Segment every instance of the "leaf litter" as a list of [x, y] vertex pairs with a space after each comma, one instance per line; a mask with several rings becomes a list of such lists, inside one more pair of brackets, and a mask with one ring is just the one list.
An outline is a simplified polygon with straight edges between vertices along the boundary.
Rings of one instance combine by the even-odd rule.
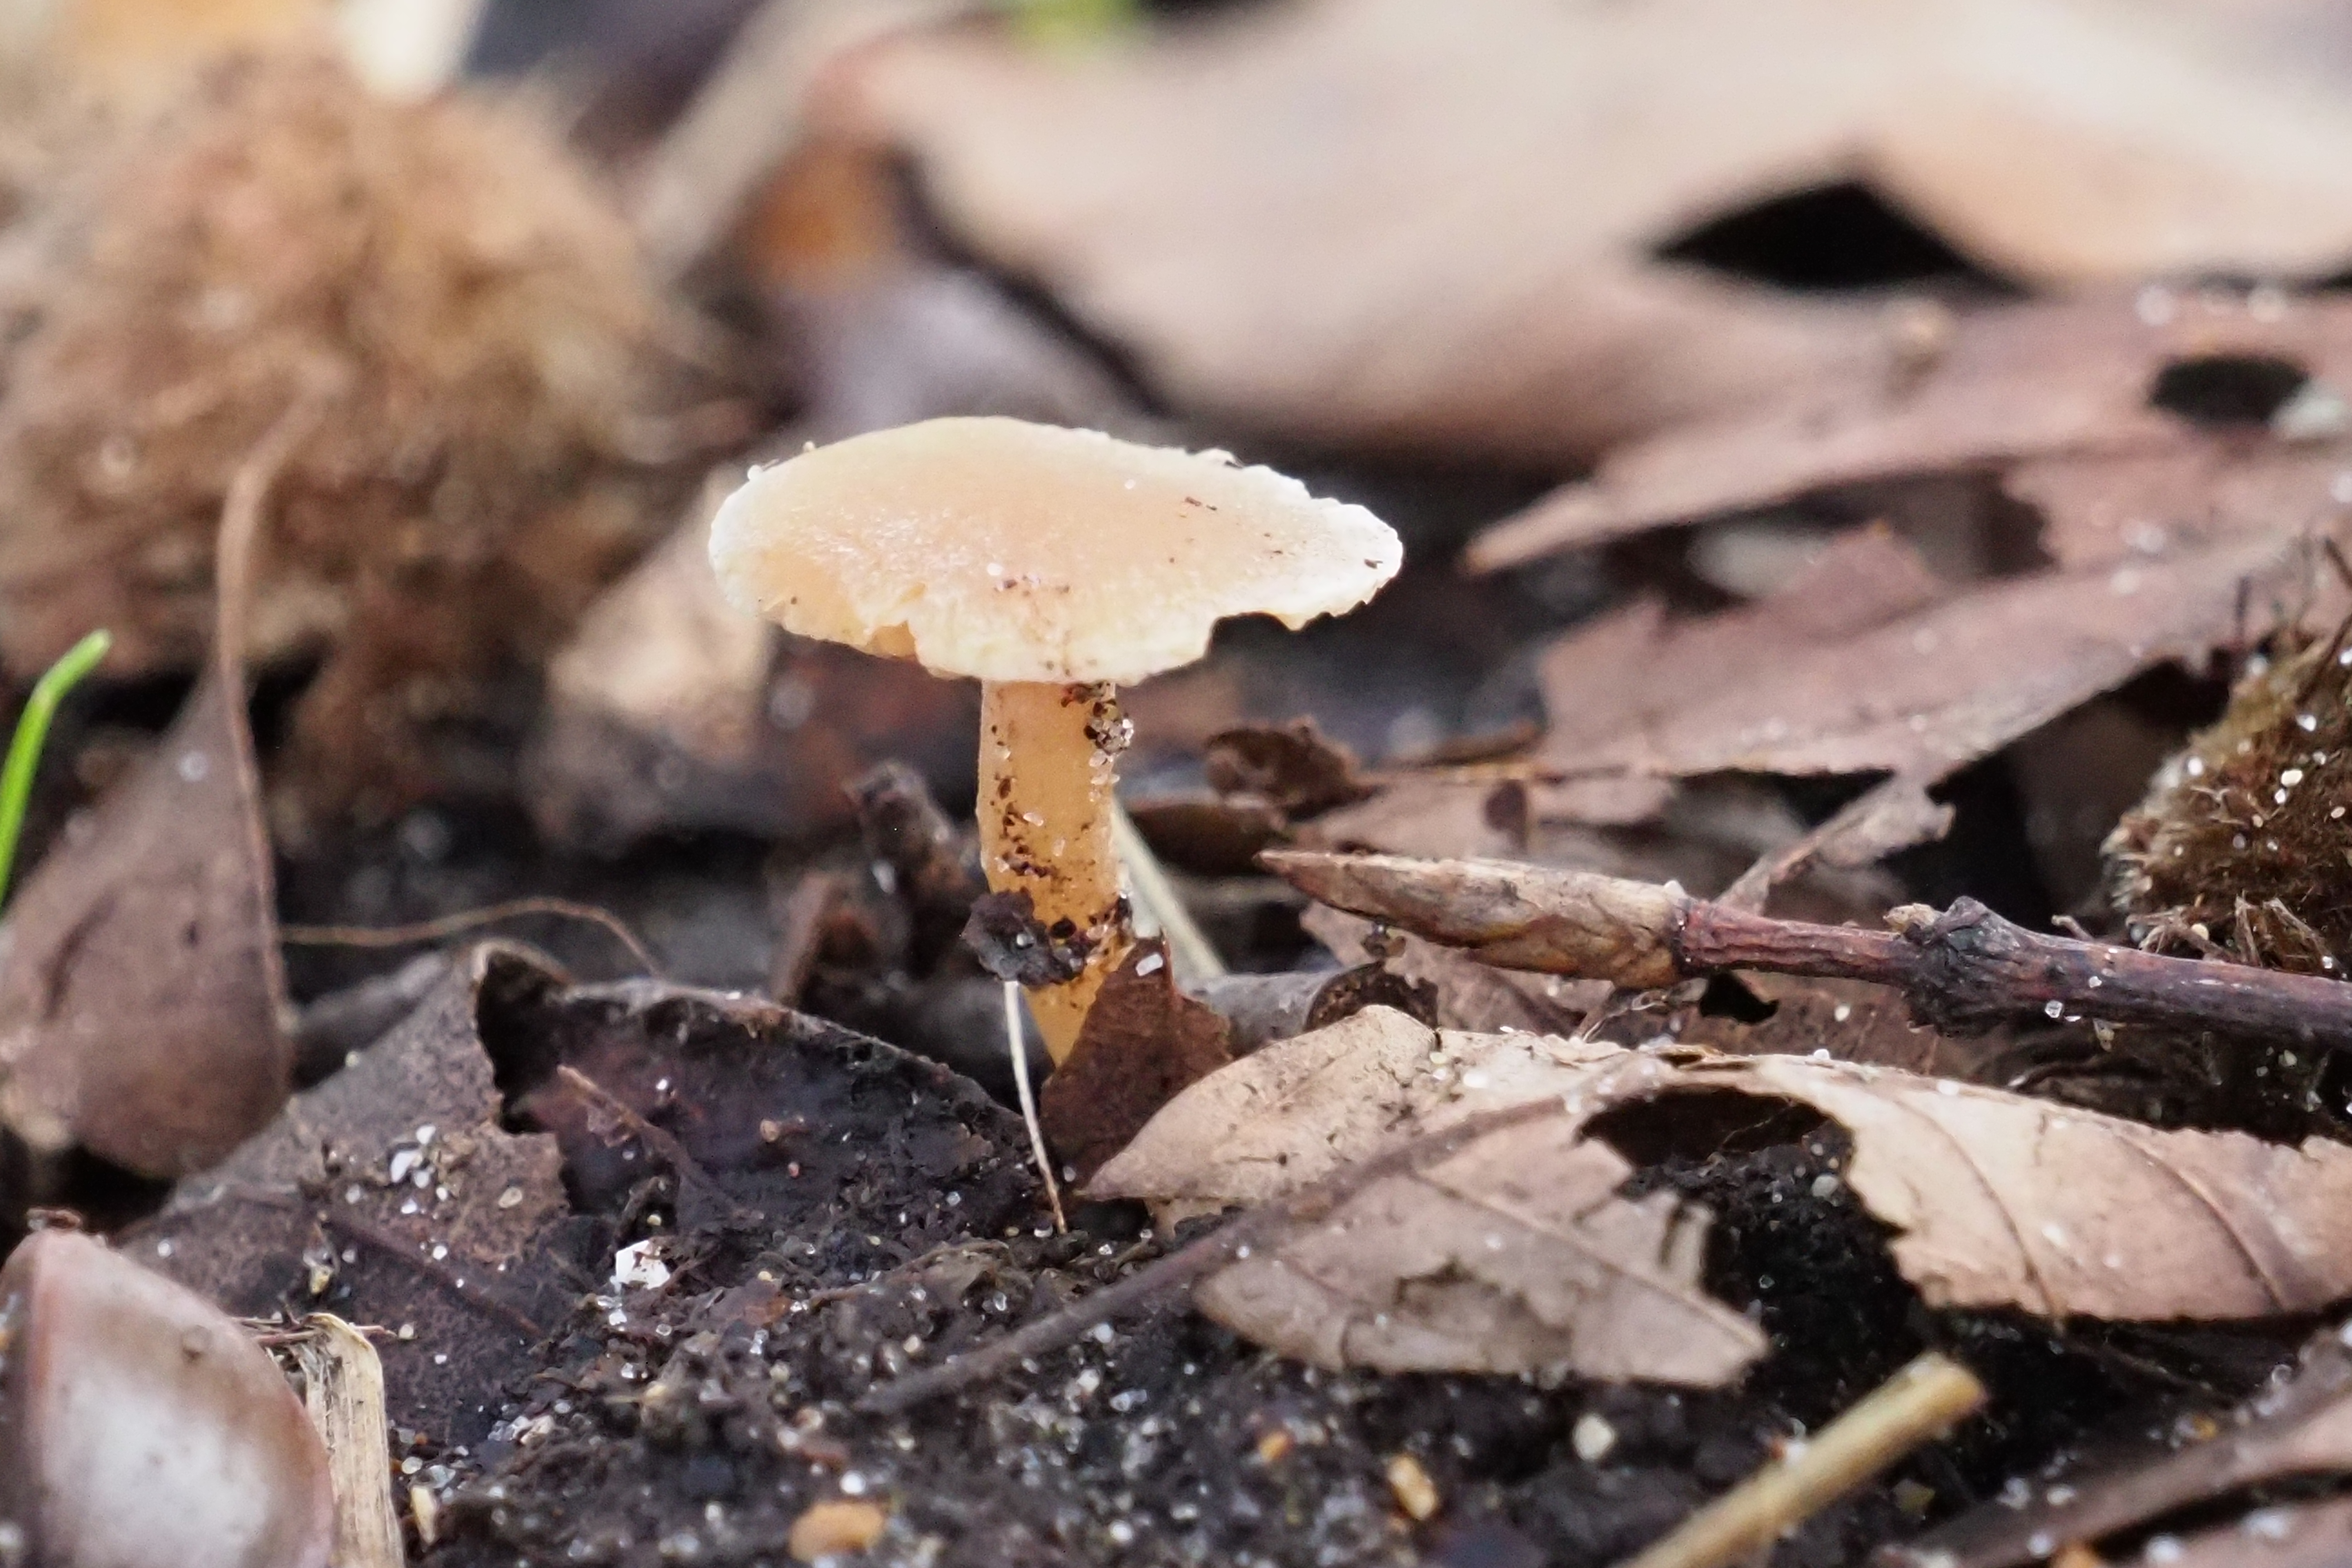
[[[1323, 1174], [1202, 1236], [1181, 1214], [1234, 1197], [1097, 1202], [1049, 1234], [1016, 1121], [942, 1064], [1002, 1076], [1003, 993], [957, 940], [972, 905], [951, 707], [712, 620], [680, 494], [747, 408], [664, 401], [665, 338], [580, 401], [507, 388], [494, 418], [449, 384], [381, 414], [376, 381], [289, 471], [256, 726], [274, 785], [287, 907], [343, 931], [559, 890], [614, 904], [672, 973], [779, 994], [824, 1017], [658, 980], [583, 985], [520, 949], [469, 950], [373, 980], [376, 952], [298, 951], [299, 1096], [224, 1163], [135, 1191], [95, 1161], [49, 1162], [50, 1195], [115, 1216], [166, 1202], [128, 1241], [152, 1263], [226, 1268], [252, 1311], [348, 1311], [383, 1338], [401, 1492], [433, 1561], [754, 1559], [845, 1546], [938, 1565], [1177, 1560], [1518, 1564], [1622, 1561], [1931, 1349], [1968, 1360], [1995, 1411], [1793, 1529], [1783, 1563], [1853, 1562], [2101, 1439], [2222, 1407], [2259, 1384], [2329, 1292], [2332, 1068], [2292, 1005], [2252, 1046], [2193, 1009], [2148, 1025], [1962, 1005], [1923, 1025], [1899, 993], [1848, 976], [1680, 965], [1664, 990], [1492, 968], [1462, 948], [1316, 904], [1251, 864], [1268, 847], [1491, 857], [1635, 879], [1708, 931], [1944, 963], [1966, 946], [2074, 964], [2044, 921], [2139, 917], [2085, 902], [2098, 835], [2267, 628], [2325, 597], [2291, 540], [2336, 514], [2333, 305], [2268, 287], [2010, 301], [1994, 282], [2337, 268], [2336, 108], [2293, 84], [2280, 11], [2223, 27], [2082, 6], [1977, 21], [1795, 4], [1700, 30], [1673, 7], [1556, 16], [1497, 0], [1438, 33], [1404, 6], [1335, 4], [1155, 23], [1095, 50], [1015, 52], [979, 23], [886, 40], [793, 88], [789, 155], [731, 247], [700, 222], [689, 298], [731, 357], [804, 398], [782, 441], [974, 406], [1156, 429], [1186, 445], [1309, 437], [1317, 485], [1398, 514], [1417, 565], [1371, 615], [1276, 653], [1243, 626], [1197, 678], [1137, 695], [1167, 716], [1136, 815], [1234, 975], [1192, 998], [1140, 958], [1088, 1064], [1048, 1091], [1073, 1165], [1114, 1154], [1164, 1096], [1391, 1026], [1365, 1001], [1402, 1000], [1494, 1054], [1400, 1110], [1410, 1065], [1291, 1163]], [[1787, 510], [1464, 582], [1443, 563], [1468, 532], [1594, 456], [1601, 494], [1652, 472]], [[2235, 903], [2235, 870], [2193, 890], [2168, 953], [2326, 957], [2326, 878]], [[202, 609], [205, 517], [84, 580], [170, 669]], [[1739, 247], [1833, 214], [1903, 238], [1916, 270], [1785, 278]], [[77, 424], [74, 517], [116, 528], [152, 500], [105, 445], [119, 412], [165, 458], [145, 382]], [[93, 792], [149, 739], [143, 689], [113, 687], [70, 710], [49, 795]], [[550, 587], [537, 614], [451, 638], [428, 611], [476, 611], [465, 562]], [[352, 527], [433, 563], [411, 579], [359, 548], [310, 582], [320, 535]], [[1234, 1246], [1197, 1299], [1289, 1355], [1187, 1311], [1159, 1273]], [[1194, 1137], [1207, 1153], [1285, 1148], [1255, 1104]], [[618, 260], [591, 244], [488, 277], [495, 294]], [[1534, 1068], [1552, 1085], [1490, 1126], [1444, 1116]], [[2234, 1005], [2327, 981], [2198, 963]], [[2328, 805], [2316, 750], [2279, 731], [2295, 805]], [[921, 1406], [892, 1401], [938, 1370], [1028, 1345]], [[2263, 1494], [2243, 1539], [2327, 1541]], [[547, 318], [613, 344], [593, 290]], [[2084, 58], [2104, 62], [2097, 103], [2047, 89]], [[610, 412], [518, 447], [516, 416]], [[2068, 971], [2104, 1003], [2156, 970]], [[1581, 167], [1579, 201], [1532, 200], [1522, 182]], [[522, 560], [506, 546], [593, 535], [590, 554]], [[421, 469], [373, 462], [379, 434], [429, 455]], [[2262, 1117], [2232, 1097], [2268, 1072]]]

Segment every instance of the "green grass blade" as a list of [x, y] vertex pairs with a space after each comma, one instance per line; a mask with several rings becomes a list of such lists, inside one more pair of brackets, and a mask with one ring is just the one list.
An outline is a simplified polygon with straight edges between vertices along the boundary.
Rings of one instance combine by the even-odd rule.
[[111, 646], [110, 633], [101, 629], [89, 634], [63, 655], [37, 681], [18, 721], [4, 765], [0, 763], [0, 898], [5, 897], [35, 774], [54, 715], [65, 696], [100, 662]]

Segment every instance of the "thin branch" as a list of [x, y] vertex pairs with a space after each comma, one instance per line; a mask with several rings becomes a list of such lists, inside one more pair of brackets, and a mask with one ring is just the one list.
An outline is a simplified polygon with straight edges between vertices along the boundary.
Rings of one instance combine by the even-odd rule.
[[344, 946], [363, 948], [403, 946], [438, 941], [470, 930], [520, 917], [537, 915], [556, 916], [596, 924], [626, 949], [646, 977], [659, 979], [663, 972], [648, 949], [619, 917], [594, 906], [553, 897], [531, 896], [412, 923], [386, 927], [289, 925], [279, 928], [280, 941], [291, 945]]
[[1972, 1373], [1937, 1352], [1916, 1359], [1816, 1435], [1748, 1477], [1622, 1568], [1727, 1568], [1767, 1549], [1798, 1525], [1922, 1444], [1932, 1440], [1983, 1405], [1987, 1392]]
[[2118, 945], [2034, 933], [1964, 898], [1941, 913], [1916, 904], [1888, 911], [1888, 931], [1771, 919], [1651, 884], [1511, 862], [1418, 860], [1394, 857], [1267, 851], [1260, 862], [1321, 902], [1391, 923], [1503, 968], [1603, 979], [1632, 989], [1655, 989], [1729, 971], [1752, 970], [1875, 983], [1901, 990], [1916, 1019], [1948, 1034], [1976, 1034], [2022, 1015], [2210, 1030], [2242, 1038], [2331, 1047], [2352, 1046], [2352, 984], [2217, 961], [2165, 957]]

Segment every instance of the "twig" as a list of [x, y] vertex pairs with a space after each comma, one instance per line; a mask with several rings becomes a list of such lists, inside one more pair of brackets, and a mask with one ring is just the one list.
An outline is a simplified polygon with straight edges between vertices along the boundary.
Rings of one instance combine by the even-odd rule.
[[1937, 1352], [1919, 1356], [1811, 1439], [1762, 1468], [1621, 1568], [1722, 1568], [1764, 1550], [1830, 1503], [1981, 1407], [1987, 1392], [1973, 1373]]
[[385, 1389], [380, 1357], [362, 1331], [332, 1314], [314, 1314], [303, 1320], [307, 1332], [294, 1342], [294, 1354], [305, 1375], [304, 1407], [326, 1448], [335, 1501], [335, 1542], [332, 1560], [337, 1568], [403, 1568], [405, 1550], [391, 1489], [394, 1471], [388, 1449]]
[[1603, 979], [1631, 989], [1656, 989], [1727, 971], [1754, 970], [1874, 983], [1901, 990], [1916, 1019], [1948, 1034], [1978, 1033], [2021, 1015], [2209, 1029], [2234, 1037], [2331, 1047], [2352, 1045], [2352, 984], [2221, 962], [2165, 957], [2122, 946], [2030, 932], [1967, 898], [1940, 913], [1917, 904], [1889, 911], [1887, 931], [1771, 919], [1650, 884], [1509, 862], [1421, 860], [1268, 850], [1260, 862], [1323, 903], [1387, 921], [1499, 967]]
[[553, 897], [531, 896], [413, 923], [385, 927], [291, 925], [280, 927], [279, 937], [287, 944], [362, 947], [394, 947], [433, 942], [485, 925], [530, 915], [557, 916], [595, 923], [621, 943], [647, 977], [660, 979], [663, 973], [648, 949], [616, 915], [593, 906]]
[[890, 1415], [1000, 1376], [1022, 1363], [1075, 1342], [1094, 1326], [1129, 1314], [1206, 1277], [1263, 1245], [1273, 1245], [1290, 1226], [1321, 1218], [1349, 1196], [1379, 1179], [1439, 1161], [1492, 1132], [1559, 1112], [1559, 1101], [1548, 1099], [1471, 1115], [1444, 1131], [1344, 1168], [1281, 1199], [1240, 1215], [1125, 1280], [1091, 1294], [993, 1342], [921, 1373], [907, 1374], [870, 1390], [858, 1403], [861, 1408]]
[[1111, 818], [1112, 836], [1116, 852], [1131, 882], [1139, 913], [1146, 913], [1166, 940], [1180, 979], [1194, 984], [1223, 977], [1229, 972], [1221, 956], [1202, 931], [1152, 850], [1121, 805], [1114, 799]]
[[1051, 1162], [1043, 1135], [1030, 1080], [1021, 1016], [1020, 987], [1010, 980], [1003, 984], [1005, 1030], [1018, 1101], [1029, 1136], [1034, 1163], [1044, 1181], [1057, 1234], [1067, 1234], [1067, 1226]]

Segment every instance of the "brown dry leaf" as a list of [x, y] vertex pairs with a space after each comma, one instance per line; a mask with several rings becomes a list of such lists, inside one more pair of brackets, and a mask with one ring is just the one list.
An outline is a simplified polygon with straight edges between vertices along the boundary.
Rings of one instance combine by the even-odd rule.
[[1672, 620], [1661, 600], [1646, 597], [1572, 631], [1545, 650], [1539, 668], [1549, 719], [1542, 756], [1561, 767], [1594, 768], [1594, 753], [1649, 723], [1666, 721], [1689, 703], [1785, 667], [1817, 647], [1835, 646], [1929, 608], [1948, 595], [1914, 551], [1882, 526], [1839, 537], [1782, 590], [1747, 606], [1699, 620]]
[[40, 864], [11, 907], [0, 969], [0, 1058], [9, 1074], [0, 1101], [8, 1123], [36, 1149], [53, 1153], [76, 1144], [141, 1174], [168, 1178], [214, 1164], [275, 1114], [289, 1094], [293, 1057], [276, 933], [272, 869], [244, 711], [242, 683], [214, 670], [200, 684], [179, 720], [135, 776], [110, 795], [82, 835], [69, 837]]
[[[2060, 564], [2084, 564], [2191, 548], [2247, 531], [2275, 532], [2331, 514], [2329, 480], [2346, 466], [2342, 394], [2352, 387], [2352, 305], [2327, 295], [2209, 294], [2183, 297], [2158, 290], [1987, 309], [1947, 323], [1938, 350], [1910, 378], [1825, 380], [1754, 415], [1680, 427], [1611, 454], [1591, 479], [1568, 486], [1475, 539], [1466, 555], [1474, 570], [1489, 570], [1677, 522], [1788, 503], [1818, 492], [1927, 474], [2007, 474], [2010, 492], [2045, 511], [2042, 548]], [[2210, 417], [2192, 420], [2176, 407], [2203, 407]], [[2169, 408], [2153, 400], [2161, 383]]]
[[0, 1114], [37, 1153], [51, 1157], [77, 1145], [144, 1176], [172, 1178], [215, 1163], [272, 1118], [289, 1096], [295, 1052], [277, 935], [273, 867], [246, 706], [245, 641], [252, 560], [269, 489], [289, 450], [314, 426], [320, 405], [307, 397], [285, 412], [242, 463], [218, 521], [218, 589], [210, 658], [175, 724], [131, 777], [110, 795], [88, 825], [44, 858], [12, 906], [0, 944]]
[[1377, 944], [1390, 971], [1408, 984], [1426, 986], [1435, 996], [1435, 1022], [1440, 1027], [1483, 1033], [1511, 1030], [1536, 1035], [1562, 1034], [1576, 1027], [1613, 993], [1606, 981], [1582, 981], [1502, 969], [1481, 963], [1464, 952], [1399, 931], [1386, 931], [1374, 941], [1372, 921], [1321, 904], [1311, 904], [1300, 917], [1305, 931], [1346, 963], [1370, 961]]
[[504, 1131], [502, 1100], [478, 1033], [478, 1016], [557, 986], [562, 979], [517, 949], [491, 945], [472, 950], [404, 1023], [325, 1082], [293, 1100], [278, 1119], [214, 1171], [182, 1180], [163, 1210], [126, 1238], [128, 1253], [243, 1315], [258, 1316], [326, 1299], [340, 1316], [395, 1330], [381, 1348], [392, 1417], [450, 1442], [476, 1442], [492, 1422], [498, 1389], [528, 1366], [534, 1343], [562, 1319], [585, 1275], [565, 1278], [562, 1240], [570, 1213], [555, 1138]]
[[1738, 984], [1770, 1014], [1751, 1023], [1692, 1006], [1670, 1023], [1670, 1032], [1683, 1044], [1743, 1056], [1802, 1055], [1822, 1050], [1837, 1060], [1893, 1068], [1927, 1076], [1986, 1081], [1986, 1067], [2014, 1044], [2005, 1033], [1957, 1038], [1915, 1022], [1902, 995], [1889, 988], [1858, 981], [1749, 973], [1737, 976]]
[[403, 105], [379, 99], [323, 57], [257, 57], [216, 71], [154, 125], [97, 146], [40, 216], [44, 247], [29, 284], [36, 324], [11, 353], [0, 423], [0, 652], [16, 673], [38, 670], [92, 625], [113, 628], [121, 674], [192, 667], [209, 627], [211, 531], [231, 469], [282, 408], [296, 377], [325, 369], [346, 387], [342, 405], [290, 460], [250, 642], [258, 662], [323, 652], [328, 660], [302, 699], [292, 760], [313, 806], [394, 809], [457, 764], [444, 743], [486, 710], [493, 679], [534, 668], [596, 592], [675, 514], [680, 459], [742, 436], [731, 405], [680, 410], [707, 379], [688, 365], [692, 336], [649, 284], [627, 227], [568, 151], [524, 110], [448, 97]]
[[1517, 0], [1432, 8], [1411, 0], [1322, 0], [1248, 14], [1085, 55], [1044, 52], [971, 29], [894, 41], [848, 73], [866, 124], [912, 152], [950, 224], [999, 265], [1044, 281], [1092, 327], [1128, 347], [1178, 405], [1308, 439], [1434, 447], [1558, 462], [1668, 425], [1769, 402], [1789, 385], [1894, 380], [1920, 354], [1922, 332], [1904, 313], [1737, 288], [1643, 262], [1648, 250], [1727, 210], [1841, 181], [1861, 181], [1997, 270], [2047, 282], [2200, 273], [2326, 275], [2352, 253], [2352, 114], [2205, 17], [2110, 4], [1874, 6], [1864, 0], [1794, 0], [1731, 8], [1693, 0], [1576, 8]]
[[2293, 544], [2264, 539], [2118, 568], [2105, 566], [1996, 581], [1968, 595], [1813, 642], [1792, 637], [1766, 605], [1688, 628], [1659, 631], [1655, 665], [1675, 668], [1677, 635], [1724, 639], [1724, 658], [1750, 638], [1745, 671], [1702, 682], [1696, 672], [1725, 666], [1694, 659], [1689, 686], [1648, 689], [1649, 710], [1633, 724], [1607, 735], [1580, 731], [1577, 715], [1609, 698], [1627, 662], [1577, 655], [1583, 639], [1602, 637], [1609, 628], [1570, 636], [1545, 661], [1545, 702], [1570, 726], [1545, 752], [1555, 764], [1691, 775], [1727, 771], [1795, 774], [1896, 773], [1925, 787], [2166, 660], [2200, 658], [2235, 634], [2242, 608], [2295, 580], [2298, 552]]
[[[1379, 1180], [1347, 1197], [1326, 1219], [1222, 1270], [1194, 1293], [1202, 1311], [1273, 1348], [1324, 1366], [1362, 1364], [1388, 1371], [1447, 1369], [1722, 1384], [1763, 1353], [1766, 1340], [1743, 1316], [1706, 1296], [1698, 1284], [1706, 1217], [1665, 1192], [1631, 1202], [1614, 1194], [1633, 1167], [1606, 1145], [1567, 1139], [1548, 1121], [1490, 1134], [1443, 1163]], [[1377, 1006], [1326, 1029], [1271, 1047], [1184, 1094], [1096, 1178], [1095, 1194], [1209, 1203], [1263, 1201], [1296, 1189], [1384, 1139], [1399, 1085], [1426, 1075], [1434, 1035], [1402, 1014]], [[1570, 1068], [1529, 1062], [1538, 1081], [1571, 1079]], [[1597, 1045], [1587, 1058], [1602, 1061], [1623, 1054]]]
[[[2005, 1568], [2045, 1559], [2059, 1542], [2095, 1542], [2179, 1510], [2286, 1478], [2352, 1474], [2352, 1365], [2344, 1331], [2321, 1332], [2305, 1346], [2296, 1377], [2221, 1424], [2216, 1435], [2185, 1447], [2169, 1446], [2142, 1459], [2066, 1479], [2042, 1492], [1983, 1505], [1913, 1542], [1882, 1552], [1881, 1562], [1919, 1568]], [[2179, 1542], [2181, 1555], [2150, 1553], [2145, 1560], [2206, 1568], [2312, 1568], [2342, 1563], [2352, 1540], [2352, 1499], [2305, 1507], [2267, 1508], [2208, 1533]]]
[[[1237, 1330], [1318, 1360], [1346, 1356], [1359, 1343], [1383, 1366], [1489, 1365], [1479, 1343], [1388, 1337], [1377, 1319], [1467, 1268], [1477, 1283], [1446, 1307], [1469, 1321], [1571, 1327], [1578, 1294], [1559, 1316], [1533, 1289], [1541, 1271], [1474, 1268], [1461, 1240], [1484, 1236], [1463, 1212], [1399, 1195], [1441, 1171], [1453, 1199], [1515, 1216], [1528, 1199], [1507, 1174], [1541, 1170], [1533, 1188], [1590, 1178], [1594, 1121], [1604, 1113], [1675, 1096], [1723, 1095], [1808, 1107], [1843, 1127], [1854, 1151], [1841, 1177], [1889, 1231], [1893, 1260], [1932, 1308], [2021, 1309], [2051, 1319], [2240, 1321], [2316, 1310], [2352, 1293], [2352, 1149], [2316, 1139], [2293, 1149], [2240, 1134], [2174, 1131], [1955, 1081], [1809, 1057], [1725, 1057], [1694, 1049], [1628, 1051], [1594, 1040], [1438, 1033], [1375, 1008], [1332, 1028], [1266, 1047], [1181, 1094], [1096, 1177], [1093, 1193], [1197, 1205], [1261, 1203], [1483, 1113], [1558, 1100], [1559, 1113], [1477, 1137], [1434, 1166], [1374, 1181], [1323, 1222], [1294, 1229], [1248, 1276], [1249, 1290], [1207, 1289], [1202, 1304]], [[1675, 1245], [1670, 1223], [1605, 1204], [1588, 1212], [1624, 1226], [1625, 1263], [1650, 1270]], [[1612, 1149], [1608, 1183], [1578, 1190], [1604, 1201], [1631, 1169]], [[1612, 1351], [1630, 1357], [1656, 1353], [1638, 1322]], [[1589, 1277], [1582, 1256], [1560, 1267], [1570, 1282]], [[1500, 1250], [1522, 1255], [1534, 1241], [1515, 1232]], [[1507, 1141], [1508, 1158], [1476, 1158], [1496, 1138]], [[1591, 1365], [1605, 1352], [1586, 1343], [1575, 1364]]]
[[1180, 1091], [1233, 1060], [1229, 1026], [1220, 1013], [1178, 990], [1164, 941], [1141, 941], [1107, 981], [1088, 1012], [1073, 1050], [1045, 1081], [1039, 1099], [1040, 1120], [1057, 1155], [1087, 1180]]

